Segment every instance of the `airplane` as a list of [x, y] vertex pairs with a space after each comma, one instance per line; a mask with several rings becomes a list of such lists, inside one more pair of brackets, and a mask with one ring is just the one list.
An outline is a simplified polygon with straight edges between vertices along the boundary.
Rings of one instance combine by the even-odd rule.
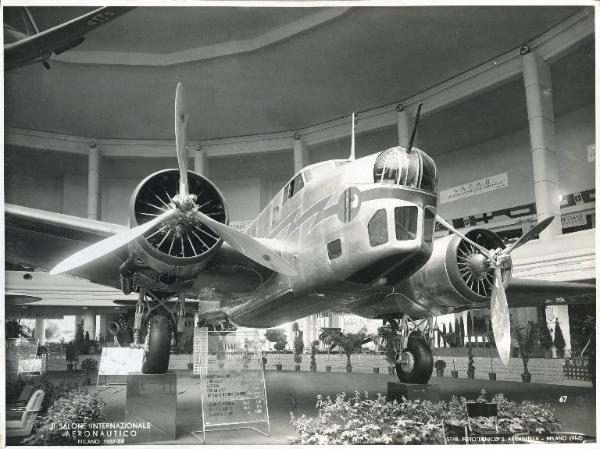
[[[509, 306], [547, 304], [559, 296], [562, 303], [593, 302], [596, 288], [590, 284], [511, 279], [511, 252], [537, 236], [552, 220], [545, 219], [509, 247], [491, 230], [473, 228], [461, 234], [437, 214], [437, 168], [432, 158], [413, 145], [421, 105], [418, 110], [408, 145], [390, 148], [356, 159], [353, 144], [350, 158], [320, 162], [303, 168], [278, 192], [243, 233], [228, 226], [229, 214], [225, 199], [215, 184], [200, 174], [188, 170], [187, 133], [189, 118], [185, 105], [184, 88], [180, 82], [175, 97], [175, 134], [178, 168], [162, 170], [149, 175], [135, 188], [130, 201], [130, 227], [6, 204], [6, 258], [9, 262], [24, 263], [58, 274], [65, 273], [121, 289], [126, 294], [136, 292], [132, 345], [145, 347], [143, 373], [166, 373], [172, 337], [183, 331], [183, 316], [192, 299], [204, 325], [214, 330], [232, 330], [238, 326], [268, 328], [330, 309], [380, 319], [393, 325], [401, 337], [402, 347], [398, 353], [397, 376], [404, 383], [427, 383], [433, 370], [433, 357], [428, 341], [433, 335], [433, 316], [471, 309], [490, 308], [492, 325], [499, 356], [507, 364], [510, 350]], [[435, 221], [451, 231], [450, 235], [434, 240]]]
[[53, 53], [58, 55], [79, 45], [85, 40], [85, 34], [130, 11], [133, 7], [103, 7], [41, 32], [27, 7], [21, 8], [22, 17], [27, 33], [20, 31], [4, 22], [4, 58], [5, 70], [12, 70], [20, 67], [38, 62], [42, 63], [46, 69], [51, 68], [48, 61]]

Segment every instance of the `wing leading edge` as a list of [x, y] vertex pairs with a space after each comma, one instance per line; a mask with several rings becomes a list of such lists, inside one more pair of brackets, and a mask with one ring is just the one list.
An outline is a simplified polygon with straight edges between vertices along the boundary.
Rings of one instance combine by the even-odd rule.
[[130, 11], [134, 7], [103, 7], [67, 22], [16, 42], [4, 45], [5, 69], [10, 70], [34, 62], [40, 59], [49, 57], [52, 53], [59, 54], [82, 43], [84, 35], [96, 28]]
[[[48, 270], [52, 268], [60, 261], [71, 254], [103, 239], [124, 231], [129, 227], [20, 206], [9, 204], [5, 204], [5, 211], [5, 254], [6, 260], [10, 262], [29, 265]], [[70, 272], [74, 276], [80, 277], [96, 283], [120, 289], [119, 267], [127, 257], [127, 248], [125, 247]]]
[[539, 280], [535, 279], [513, 278], [507, 288], [507, 296], [509, 307], [520, 307], [559, 304], [571, 304], [594, 303], [596, 294], [596, 286], [592, 284], [577, 282], [566, 282]]

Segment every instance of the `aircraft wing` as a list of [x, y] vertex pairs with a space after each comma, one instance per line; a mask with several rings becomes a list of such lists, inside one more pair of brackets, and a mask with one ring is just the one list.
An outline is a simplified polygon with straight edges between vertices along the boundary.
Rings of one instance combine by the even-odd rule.
[[34, 62], [39, 59], [49, 57], [52, 53], [59, 54], [80, 44], [84, 39], [84, 35], [96, 28], [130, 11], [133, 7], [103, 7], [84, 15], [16, 42], [4, 45], [4, 57], [6, 71]]
[[509, 307], [520, 307], [544, 305], [557, 304], [568, 304], [591, 303], [595, 302], [596, 288], [594, 284], [567, 282], [550, 281], [520, 278], [513, 278], [506, 290], [506, 293]]
[[[8, 262], [30, 265], [35, 267], [49, 270], [62, 260], [73, 253], [103, 239], [128, 229], [124, 226], [9, 204], [5, 204], [5, 257]], [[120, 289], [119, 267], [128, 256], [126, 246], [114, 252], [73, 270], [69, 274], [86, 279], [96, 283]]]

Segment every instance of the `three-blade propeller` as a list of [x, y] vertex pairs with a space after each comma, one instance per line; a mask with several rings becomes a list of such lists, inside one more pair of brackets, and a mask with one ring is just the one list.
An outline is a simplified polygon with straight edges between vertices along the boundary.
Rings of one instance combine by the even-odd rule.
[[241, 233], [232, 228], [209, 217], [200, 211], [196, 201], [196, 196], [189, 193], [188, 176], [187, 130], [189, 118], [185, 105], [185, 98], [183, 86], [180, 82], [177, 86], [175, 104], [175, 124], [176, 146], [180, 177], [178, 194], [172, 198], [167, 210], [148, 222], [108, 238], [90, 246], [68, 257], [51, 270], [52, 274], [64, 273], [108, 254], [149, 232], [168, 220], [192, 219], [208, 227], [218, 236], [237, 250], [255, 262], [280, 273], [294, 277], [297, 273], [293, 266], [279, 255], [251, 237]]
[[521, 237], [514, 244], [509, 247], [490, 250], [478, 244], [457, 230], [438, 215], [436, 219], [439, 223], [453, 233], [465, 240], [481, 251], [486, 258], [486, 265], [494, 270], [494, 282], [492, 287], [490, 305], [492, 326], [497, 349], [500, 359], [507, 366], [510, 355], [511, 338], [510, 333], [510, 320], [509, 311], [503, 278], [503, 269], [510, 269], [512, 262], [509, 254], [515, 249], [531, 240], [541, 233], [552, 221], [554, 217], [550, 217], [543, 220]]

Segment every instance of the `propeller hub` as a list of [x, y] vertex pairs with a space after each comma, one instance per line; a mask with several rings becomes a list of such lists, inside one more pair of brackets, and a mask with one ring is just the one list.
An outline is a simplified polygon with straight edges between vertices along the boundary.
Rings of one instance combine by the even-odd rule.
[[468, 266], [471, 273], [478, 278], [482, 277], [487, 271], [489, 267], [488, 260], [483, 254], [479, 253], [475, 253], [470, 256], [467, 261]]
[[192, 210], [196, 205], [196, 195], [189, 194], [187, 195], [176, 195], [172, 200], [175, 205], [184, 212], [188, 212]]

